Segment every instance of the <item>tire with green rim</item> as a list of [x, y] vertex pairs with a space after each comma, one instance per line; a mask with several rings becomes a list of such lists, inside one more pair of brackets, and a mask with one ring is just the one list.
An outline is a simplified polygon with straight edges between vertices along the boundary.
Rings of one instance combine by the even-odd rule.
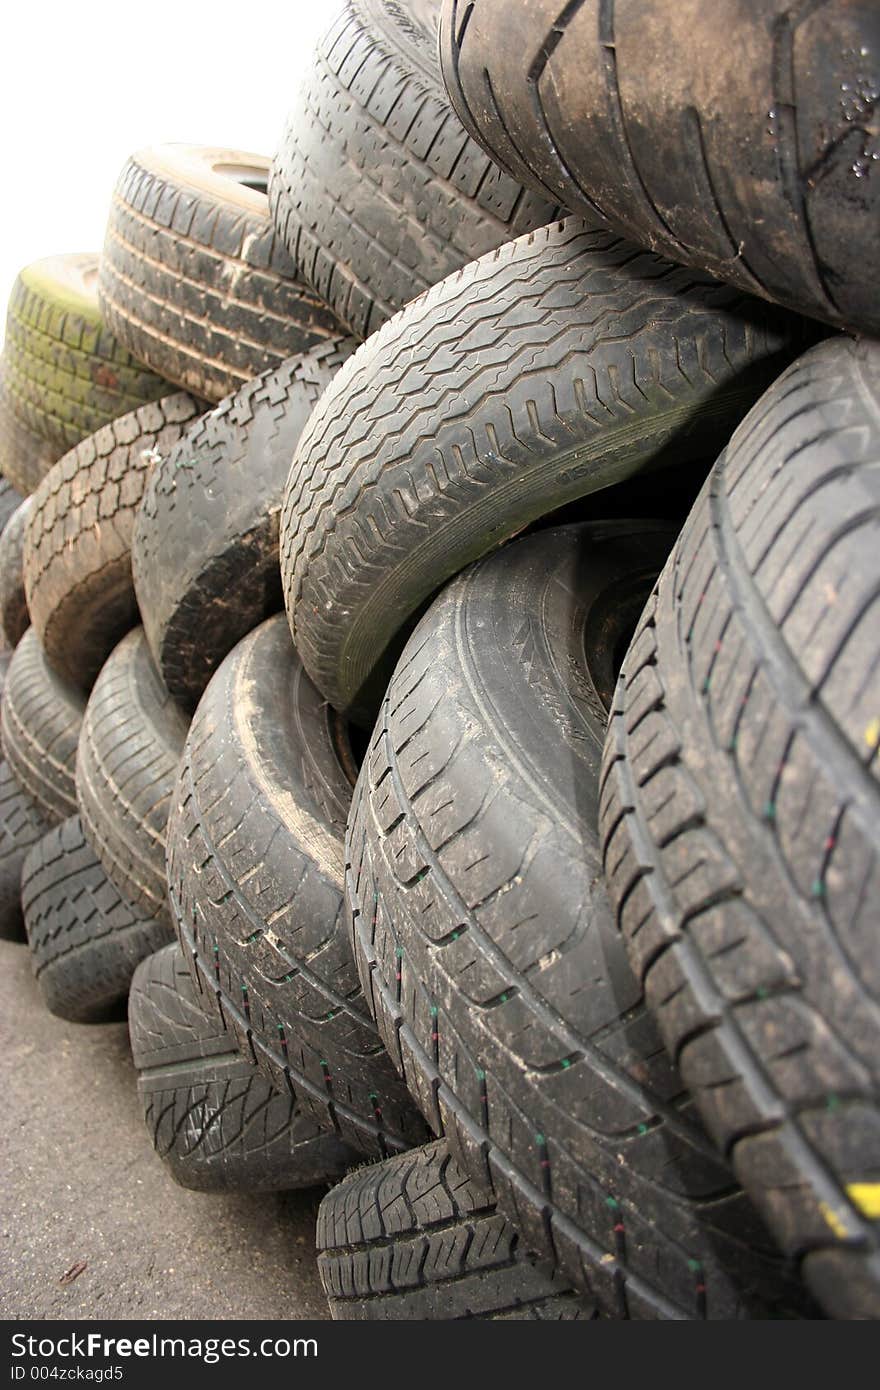
[[[12, 290], [7, 313], [6, 336], [0, 367], [5, 405], [30, 433], [46, 441], [58, 456], [109, 421], [167, 393], [167, 383], [131, 356], [105, 324], [97, 301], [98, 260], [98, 254], [68, 254], [36, 262], [22, 270]], [[21, 472], [32, 477], [30, 492], [54, 459], [33, 460]], [[7, 471], [6, 476], [15, 483], [18, 479]]]

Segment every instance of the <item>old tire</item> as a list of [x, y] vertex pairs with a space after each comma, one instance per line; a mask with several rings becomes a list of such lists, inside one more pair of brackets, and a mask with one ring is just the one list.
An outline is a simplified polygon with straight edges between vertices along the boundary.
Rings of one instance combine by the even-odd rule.
[[272, 228], [265, 191], [269, 160], [238, 151], [185, 145], [164, 145], [132, 155], [121, 173], [112, 204], [100, 270], [99, 297], [107, 322], [131, 351], [169, 381], [205, 400], [218, 401], [253, 377], [339, 332], [332, 314], [295, 275], [294, 267]]
[[319, 1207], [317, 1226], [318, 1269], [334, 1320], [581, 1320], [595, 1316], [594, 1309], [560, 1279], [537, 1265], [523, 1252], [516, 1231], [481, 1190], [467, 1179], [442, 1140], [355, 1171], [330, 1191]]
[[676, 0], [562, 7], [554, 0], [532, 0], [513, 11], [503, 0], [444, 0], [441, 45], [443, 69], [452, 102], [465, 125], [514, 177], [575, 212], [604, 216], [634, 241], [801, 311], [844, 327], [880, 331], [880, 313], [874, 288], [880, 275], [880, 190], [873, 166], [880, 129], [876, 57], [880, 42], [880, 15], [871, 0], [824, 0], [798, 9], [786, 0], [766, 0], [732, 9]]
[[[99, 256], [90, 254], [51, 257], [22, 269], [10, 296], [1, 369], [5, 404], [30, 432], [53, 445], [52, 454], [38, 462], [31, 459], [27, 472], [33, 476], [30, 486], [19, 489], [30, 492], [58, 456], [109, 421], [167, 393], [167, 384], [131, 356], [103, 322], [96, 295]], [[18, 486], [18, 479], [7, 471], [6, 476]]]
[[58, 676], [49, 665], [36, 633], [29, 628], [15, 649], [5, 682], [0, 719], [3, 754], [17, 782], [52, 827], [76, 812], [75, 775], [77, 745], [86, 700], [79, 690]]
[[22, 496], [6, 478], [0, 476], [0, 535], [23, 500]]
[[323, 1132], [288, 1091], [277, 1092], [249, 1059], [243, 1057], [215, 1011], [204, 1012], [178, 943], [173, 943], [142, 962], [135, 975], [129, 1002], [129, 1030], [145, 1122], [155, 1149], [180, 1185], [202, 1191], [272, 1191], [309, 1187], [338, 1180], [359, 1157], [332, 1133]]
[[404, 310], [362, 346], [325, 391], [300, 439], [288, 482], [282, 519], [281, 547], [285, 600], [295, 643], [309, 675], [335, 707], [370, 725], [390, 671], [382, 657], [411, 616], [449, 576], [551, 509], [645, 469], [711, 455], [801, 341], [799, 323], [777, 309], [669, 264], [572, 219], [503, 247], [450, 278]]
[[45, 835], [28, 853], [21, 872], [21, 901], [34, 972], [48, 1011], [71, 1022], [86, 1023], [117, 1017], [124, 1006], [137, 964], [170, 940], [168, 922], [142, 916], [121, 898], [83, 835], [79, 816], [73, 816]]
[[557, 1266], [607, 1317], [726, 1318], [799, 1307], [800, 1295], [760, 1222], [699, 1124], [681, 1081], [667, 1062], [615, 927], [601, 881], [595, 808], [606, 710], [613, 692], [615, 664], [673, 537], [651, 522], [614, 521], [539, 532], [471, 568], [444, 589], [410, 639], [389, 688], [355, 790], [346, 848], [346, 891], [362, 983], [389, 1051], [434, 1130], [447, 1136], [468, 1177], [491, 1192], [527, 1248]]
[[31, 497], [26, 497], [15, 510], [0, 534], [0, 634], [9, 647], [14, 648], [22, 638], [29, 624], [29, 618], [23, 571], [24, 540], [27, 523], [33, 505]]
[[169, 924], [165, 878], [165, 836], [170, 800], [189, 720], [170, 697], [153, 665], [142, 628], [137, 628], [121, 641], [104, 665], [90, 695], [83, 720], [76, 766], [77, 802], [85, 836], [117, 890], [138, 910]]
[[283, 606], [278, 560], [278, 529], [281, 498], [295, 444], [318, 397], [353, 346], [352, 340], [338, 339], [270, 370], [221, 403], [198, 423], [156, 464], [137, 517], [131, 554], [134, 582], [149, 647], [169, 692], [183, 704], [193, 708], [216, 667], [241, 637]]
[[21, 902], [21, 875], [22, 865], [29, 850], [49, 829], [48, 823], [30, 796], [24, 792], [4, 759], [0, 761], [0, 939], [24, 940], [25, 932]]
[[876, 934], [880, 840], [878, 532], [880, 509], [880, 347], [837, 338], [803, 355], [756, 405], [714, 467], [642, 620], [623, 668], [608, 732], [602, 806], [605, 869], [623, 936], [664, 1038], [707, 1124], [786, 1252], [800, 1259], [807, 1280], [830, 1313], [845, 1316], [880, 1316], [880, 951]]
[[28, 496], [36, 487], [41, 479], [65, 449], [60, 445], [53, 445], [42, 439], [26, 426], [11, 408], [2, 382], [3, 364], [0, 358], [0, 475], [23, 497]]
[[436, 56], [437, 0], [417, 0], [403, 8], [392, 0], [349, 0], [318, 47], [272, 167], [269, 196], [276, 225], [303, 276], [354, 335], [364, 339], [407, 302], [461, 266], [510, 239], [561, 216], [556, 200], [537, 197], [500, 170], [468, 135], [448, 103]]
[[277, 1089], [294, 1094], [324, 1127], [361, 1150], [382, 1156], [424, 1141], [427, 1132], [384, 1050], [360, 991], [342, 906], [344, 831], [354, 772], [345, 730], [307, 679], [291, 645], [283, 614], [276, 616], [242, 640], [222, 664], [200, 701], [186, 745], [168, 828], [168, 890], [178, 932], [205, 1007], [213, 1007]]
[[131, 544], [136, 512], [153, 465], [170, 451], [203, 408], [190, 395], [178, 392], [121, 417], [87, 438], [56, 463], [35, 492], [28, 516], [24, 547], [24, 578], [30, 619], [54, 668], [66, 679], [88, 691], [111, 650], [139, 620], [131, 569]]

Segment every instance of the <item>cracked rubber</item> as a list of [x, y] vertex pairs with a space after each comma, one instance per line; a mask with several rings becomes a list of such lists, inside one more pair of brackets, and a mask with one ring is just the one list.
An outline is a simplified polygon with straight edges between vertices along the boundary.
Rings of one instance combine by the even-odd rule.
[[28, 496], [36, 487], [41, 479], [64, 450], [63, 446], [50, 444], [31, 431], [16, 415], [9, 404], [3, 382], [3, 361], [0, 357], [0, 476], [23, 497]]
[[579, 214], [604, 217], [638, 244], [836, 325], [878, 333], [880, 316], [875, 288], [880, 272], [880, 177], [880, 13], [872, 0], [821, 0], [802, 6], [787, 0], [756, 0], [744, 6], [707, 6], [699, 0], [533, 0], [512, 9], [506, 0], [443, 0], [440, 59], [451, 100], [466, 127], [514, 178]]
[[0, 763], [0, 939], [24, 940], [25, 932], [21, 902], [21, 875], [22, 865], [29, 850], [49, 829], [48, 823], [30, 796], [20, 786], [4, 758]]
[[504, 242], [561, 216], [558, 200], [536, 197], [502, 171], [467, 134], [448, 102], [436, 56], [438, 9], [437, 0], [349, 0], [318, 46], [272, 167], [269, 194], [275, 223], [303, 275], [353, 334], [365, 339], [398, 309], [451, 272]]
[[516, 1231], [459, 1168], [443, 1140], [403, 1154], [352, 1172], [322, 1200], [317, 1219], [318, 1269], [334, 1320], [587, 1320], [597, 1315], [593, 1306], [524, 1254]]
[[836, 338], [803, 355], [758, 402], [716, 464], [670, 559], [623, 665], [607, 737], [601, 813], [605, 869], [621, 932], [667, 1045], [708, 1126], [786, 1253], [801, 1259], [804, 1276], [829, 1313], [847, 1318], [880, 1316], [880, 952], [876, 932], [880, 863], [880, 604], [880, 347]]
[[494, 1196], [527, 1248], [559, 1270], [607, 1316], [625, 1318], [723, 1318], [785, 1314], [802, 1308], [800, 1284], [776, 1255], [769, 1235], [700, 1124], [682, 1081], [668, 1062], [613, 921], [601, 879], [596, 805], [603, 736], [617, 663], [675, 533], [652, 522], [613, 521], [538, 532], [469, 569], [444, 589], [411, 637], [389, 687], [355, 791], [346, 845], [346, 896], [362, 984], [390, 1054], [436, 1134], [444, 1134], [467, 1175]]
[[32, 499], [28, 497], [15, 508], [0, 534], [0, 634], [8, 647], [14, 648], [22, 638], [30, 622], [24, 583], [23, 566], [24, 538], [28, 517], [32, 508]]
[[239, 151], [187, 145], [163, 145], [133, 154], [122, 171], [113, 198], [100, 270], [99, 297], [107, 321], [130, 350], [173, 383], [205, 400], [217, 402], [257, 375], [339, 333], [337, 322], [323, 303], [302, 283], [270, 220], [266, 194], [269, 160]]
[[682, 467], [691, 459], [713, 457], [760, 392], [803, 345], [801, 322], [774, 308], [569, 219], [502, 247], [438, 285], [373, 335], [338, 373], [313, 412], [294, 457], [282, 514], [281, 551], [285, 601], [295, 643], [309, 675], [334, 706], [370, 727], [410, 616], [454, 573], [550, 510], [651, 467]]
[[335, 339], [264, 374], [213, 409], [156, 464], [137, 515], [131, 554], [134, 582], [146, 634], [155, 662], [171, 695], [192, 709], [218, 665], [241, 637], [283, 606], [278, 560], [278, 532], [281, 497], [295, 446], [313, 405], [355, 345], [351, 339]]
[[130, 355], [103, 322], [96, 294], [99, 258], [97, 254], [71, 254], [40, 260], [22, 270], [12, 290], [7, 313], [6, 335], [0, 367], [5, 404], [30, 434], [46, 441], [52, 447], [38, 457], [22, 446], [20, 462], [2, 471], [23, 493], [32, 491], [56, 458], [113, 419], [167, 393], [167, 383]]
[[250, 1060], [245, 1058], [215, 1012], [204, 1013], [179, 945], [175, 942], [143, 961], [135, 976], [128, 1005], [132, 1052], [146, 1125], [156, 1152], [182, 1187], [206, 1191], [267, 1191], [305, 1188], [338, 1180], [359, 1157], [333, 1134], [322, 1131], [288, 1091], [276, 1091]]
[[85, 709], [76, 767], [77, 800], [84, 833], [112, 882], [130, 904], [170, 925], [165, 878], [165, 834], [171, 795], [189, 723], [188, 717], [172, 700], [155, 669], [142, 628], [137, 628], [119, 643], [100, 672]]
[[283, 614], [269, 619], [237, 645], [218, 669], [198, 706], [187, 741], [168, 827], [168, 892], [180, 939], [205, 1007], [217, 1010], [240, 1044], [278, 1089], [294, 1094], [320, 1124], [360, 1150], [380, 1157], [425, 1141], [428, 1132], [382, 1046], [360, 990], [343, 913], [343, 841], [355, 770], [346, 732], [308, 680], [290, 642]]
[[21, 902], [35, 976], [49, 1012], [70, 1022], [89, 1023], [117, 1017], [126, 1000], [137, 964], [169, 941], [170, 931], [167, 922], [141, 915], [119, 895], [84, 837], [79, 816], [74, 815], [45, 835], [28, 853], [21, 872]]
[[77, 746], [86, 700], [80, 691], [57, 675], [49, 665], [36, 633], [29, 628], [16, 647], [6, 676], [0, 720], [3, 754], [11, 771], [23, 790], [33, 801], [51, 828], [76, 812], [75, 773]]
[[170, 452], [203, 407], [186, 393], [177, 393], [142, 407], [104, 426], [57, 462], [32, 496], [24, 543], [24, 578], [29, 616], [52, 666], [66, 679], [88, 691], [113, 647], [140, 621], [131, 568], [131, 545], [136, 513], [153, 466]]

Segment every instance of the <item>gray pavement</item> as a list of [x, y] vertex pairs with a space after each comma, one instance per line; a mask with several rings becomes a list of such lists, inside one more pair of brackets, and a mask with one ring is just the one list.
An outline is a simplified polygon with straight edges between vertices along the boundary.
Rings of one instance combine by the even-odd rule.
[[[142, 1120], [124, 1023], [89, 1026], [66, 1024], [52, 1017], [42, 1004], [24, 946], [0, 940], [0, 1314], [3, 1318], [296, 1319], [329, 1317], [316, 1269], [313, 1232], [320, 1193], [269, 1195], [218, 1195], [188, 1192], [175, 1185], [155, 1155]], [[79, 1262], [87, 1267], [70, 1283], [59, 1282]]]

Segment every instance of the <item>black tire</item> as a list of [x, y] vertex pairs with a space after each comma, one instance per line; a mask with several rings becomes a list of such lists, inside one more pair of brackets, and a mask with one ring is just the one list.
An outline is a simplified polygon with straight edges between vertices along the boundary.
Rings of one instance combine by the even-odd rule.
[[273, 1191], [310, 1187], [338, 1180], [359, 1157], [333, 1134], [322, 1131], [288, 1091], [278, 1092], [241, 1053], [215, 1012], [204, 1013], [178, 943], [173, 943], [138, 966], [128, 1003], [132, 1051], [146, 1125], [155, 1149], [180, 1186], [203, 1191]]
[[346, 890], [362, 984], [390, 1053], [435, 1132], [445, 1133], [467, 1176], [494, 1195], [525, 1246], [558, 1267], [606, 1316], [634, 1318], [725, 1318], [799, 1309], [799, 1285], [772, 1251], [772, 1242], [695, 1117], [690, 1099], [666, 1059], [620, 941], [601, 882], [596, 805], [606, 706], [613, 694], [615, 665], [673, 537], [653, 523], [615, 521], [544, 531], [469, 569], [443, 591], [410, 639], [390, 686], [355, 791], [346, 846]]
[[187, 740], [168, 828], [168, 892], [180, 939], [205, 1008], [213, 1007], [277, 1089], [294, 1094], [321, 1124], [361, 1151], [382, 1156], [424, 1141], [428, 1132], [382, 1047], [359, 987], [343, 914], [343, 841], [354, 771], [345, 731], [308, 680], [291, 645], [283, 614], [276, 616], [247, 636], [224, 661], [201, 699]]
[[349, 0], [317, 49], [272, 167], [269, 194], [275, 223], [301, 273], [354, 335], [364, 338], [425, 289], [483, 253], [561, 216], [557, 201], [534, 196], [496, 167], [466, 132], [448, 102], [436, 57], [438, 0], [411, 0], [403, 7], [394, 0]]
[[28, 853], [21, 872], [21, 902], [35, 976], [49, 1012], [70, 1022], [87, 1023], [118, 1017], [127, 999], [132, 977], [139, 963], [170, 940], [169, 923], [141, 915], [119, 895], [83, 835], [80, 818], [74, 815], [44, 836]]
[[294, 457], [282, 515], [281, 548], [285, 599], [295, 643], [308, 673], [332, 704], [370, 726], [407, 618], [452, 574], [555, 507], [651, 467], [714, 455], [754, 399], [802, 343], [800, 323], [778, 310], [669, 264], [572, 220], [507, 245], [436, 287], [375, 334], [339, 372], [312, 414]]
[[157, 666], [170, 693], [183, 704], [193, 708], [216, 668], [240, 638], [283, 606], [278, 560], [278, 532], [281, 497], [295, 446], [314, 403], [355, 344], [349, 339], [336, 339], [261, 376], [216, 407], [158, 462], [145, 492], [134, 529], [131, 565], [145, 632]]
[[153, 664], [142, 628], [137, 628], [119, 643], [101, 670], [85, 708], [76, 766], [77, 803], [85, 835], [107, 874], [124, 898], [141, 912], [171, 924], [166, 898], [165, 839], [169, 807], [189, 720], [168, 694]]
[[86, 701], [78, 689], [61, 679], [50, 667], [36, 633], [29, 628], [15, 648], [4, 686], [0, 724], [3, 754], [16, 780], [44, 817], [50, 828], [76, 812], [75, 775], [77, 744]]
[[167, 393], [167, 383], [131, 357], [103, 323], [96, 294], [99, 255], [75, 254], [48, 258], [22, 269], [10, 297], [0, 372], [6, 404], [30, 434], [46, 440], [52, 448], [39, 459], [22, 449], [22, 476], [4, 469], [6, 476], [23, 492], [30, 492], [58, 456], [109, 421]]
[[0, 477], [0, 535], [23, 500], [21, 495], [7, 479]]
[[4, 759], [0, 761], [0, 939], [24, 940], [25, 932], [21, 903], [21, 873], [23, 861], [29, 850], [49, 829], [48, 823], [32, 799], [24, 792]]
[[515, 1229], [464, 1175], [442, 1140], [351, 1173], [322, 1200], [317, 1219], [318, 1269], [334, 1320], [586, 1320], [595, 1316], [595, 1310], [560, 1279], [540, 1267], [523, 1252]]
[[20, 641], [29, 625], [29, 617], [23, 571], [24, 539], [28, 518], [32, 509], [32, 498], [28, 497], [20, 503], [0, 533], [0, 633], [8, 646], [14, 648]]
[[829, 1312], [841, 1316], [880, 1316], [880, 951], [876, 934], [880, 838], [878, 535], [880, 504], [880, 346], [840, 339], [819, 346], [789, 369], [751, 412], [712, 471], [626, 656], [608, 732], [602, 801], [604, 863], [621, 930], [661, 1032], [707, 1124], [786, 1252], [800, 1258], [807, 1281]]
[[190, 395], [178, 392], [116, 419], [78, 445], [55, 464], [34, 493], [28, 515], [24, 546], [24, 581], [30, 618], [51, 664], [60, 675], [88, 691], [111, 650], [139, 620], [131, 567], [131, 546], [135, 515], [152, 467], [170, 451], [203, 408]]
[[663, 0], [616, 7], [533, 0], [512, 10], [506, 0], [445, 0], [441, 30], [442, 65], [451, 100], [465, 125], [514, 177], [577, 213], [603, 216], [638, 243], [833, 324], [878, 333], [880, 316], [875, 288], [880, 272], [878, 179], [870, 175], [876, 157], [879, 113], [876, 56], [880, 43], [880, 13], [872, 0], [826, 0], [800, 7], [781, 0], [718, 8]]
[[23, 497], [29, 495], [52, 465], [64, 451], [63, 446], [50, 444], [31, 431], [18, 417], [10, 406], [3, 382], [3, 363], [0, 357], [0, 475]]
[[164, 145], [132, 155], [121, 173], [112, 204], [100, 270], [99, 297], [107, 322], [133, 353], [168, 380], [206, 400], [218, 401], [258, 374], [340, 332], [333, 315], [295, 275], [295, 269], [272, 226], [265, 190], [270, 161], [238, 151], [185, 145]]

